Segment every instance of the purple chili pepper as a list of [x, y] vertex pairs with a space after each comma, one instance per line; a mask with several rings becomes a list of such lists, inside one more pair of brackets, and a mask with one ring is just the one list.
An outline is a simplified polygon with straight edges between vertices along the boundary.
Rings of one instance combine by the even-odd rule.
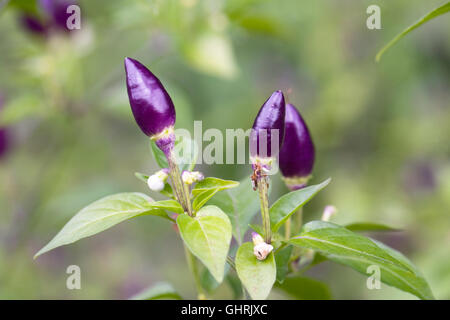
[[67, 27], [67, 20], [71, 14], [67, 12], [67, 8], [71, 5], [78, 5], [78, 1], [74, 0], [40, 0], [39, 2], [40, 6], [45, 13], [51, 21], [51, 25], [57, 29], [67, 31], [71, 31]]
[[[254, 122], [250, 136], [250, 153], [252, 158], [270, 158], [276, 155], [279, 148], [283, 142], [285, 127], [284, 121], [285, 115], [285, 102], [283, 94], [279, 89], [271, 95], [262, 106]], [[271, 150], [278, 143], [278, 149]], [[273, 139], [277, 139], [279, 141], [273, 141]], [[272, 142], [276, 144], [272, 146]]]
[[279, 165], [286, 184], [291, 190], [299, 189], [305, 186], [312, 173], [315, 157], [315, 151], [313, 142], [306, 124], [297, 109], [291, 104], [286, 104], [285, 129], [285, 139], [279, 155]]
[[43, 22], [41, 22], [39, 18], [32, 15], [26, 14], [24, 14], [20, 19], [23, 26], [26, 29], [30, 32], [34, 34], [44, 36], [47, 34], [48, 28]]
[[127, 57], [125, 60], [125, 64], [127, 88], [130, 104], [135, 120], [143, 132], [154, 140], [160, 149], [167, 154], [173, 148], [175, 137], [173, 132], [173, 128], [176, 118], [175, 108], [169, 95], [157, 77], [147, 69], [144, 65], [137, 61]]
[[[4, 157], [6, 154], [9, 148], [9, 142], [7, 129], [5, 128], [0, 127], [0, 159]], [[1, 93], [0, 94], [0, 112], [3, 106], [3, 97]]]
[[0, 128], [0, 159], [4, 157], [2, 156], [5, 156], [8, 150], [9, 144], [7, 133], [7, 130], [4, 128]]

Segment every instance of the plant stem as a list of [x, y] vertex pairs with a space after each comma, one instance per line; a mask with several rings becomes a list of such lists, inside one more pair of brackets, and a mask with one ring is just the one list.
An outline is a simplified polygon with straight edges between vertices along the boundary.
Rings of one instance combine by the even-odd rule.
[[185, 187], [181, 177], [180, 171], [174, 157], [172, 152], [169, 157], [167, 157], [168, 162], [169, 166], [170, 175], [172, 182], [175, 195], [177, 199], [183, 208], [185, 212], [187, 212], [189, 216], [193, 216], [193, 214], [188, 190]]
[[290, 239], [291, 233], [291, 217], [289, 217], [286, 222], [285, 227], [285, 237], [286, 241]]
[[271, 244], [271, 231], [270, 222], [269, 207], [268, 194], [269, 178], [266, 176], [261, 176], [258, 180], [258, 188], [260, 199], [261, 211], [264, 233], [264, 239], [266, 243]]
[[236, 267], [234, 262], [232, 258], [233, 257], [227, 256], [226, 260], [232, 269], [236, 271]]
[[297, 232], [300, 232], [300, 230], [302, 226], [303, 220], [302, 222], [303, 218], [303, 208], [302, 208], [298, 209], [298, 210], [296, 214], [297, 218]]
[[187, 262], [190, 270], [194, 278], [196, 288], [198, 297], [199, 300], [203, 300], [207, 298], [202, 287], [199, 274], [198, 272], [198, 268], [197, 261], [195, 257], [186, 246], [184, 243], [184, 248]]

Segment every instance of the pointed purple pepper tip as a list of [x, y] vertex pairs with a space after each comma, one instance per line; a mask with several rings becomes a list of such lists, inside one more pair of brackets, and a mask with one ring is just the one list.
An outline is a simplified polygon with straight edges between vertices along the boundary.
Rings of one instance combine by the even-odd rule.
[[315, 148], [310, 134], [306, 124], [297, 109], [291, 104], [286, 104], [285, 127], [285, 139], [279, 155], [279, 166], [282, 174], [287, 185], [290, 189], [298, 189], [305, 186], [312, 172], [315, 158]]
[[[264, 102], [255, 119], [250, 137], [250, 152], [252, 157], [259, 157], [266, 158], [276, 156], [277, 152], [282, 144], [283, 143], [285, 127], [284, 123], [285, 113], [285, 100], [282, 91], [277, 90]], [[278, 144], [277, 150], [272, 150], [272, 139], [276, 139], [279, 141], [273, 141]], [[273, 133], [275, 132], [271, 130], [277, 130], [277, 136]]]
[[136, 60], [127, 57], [124, 62], [126, 73], [126, 82], [130, 105], [135, 119], [138, 125], [145, 134], [154, 140], [160, 149], [167, 155], [173, 147], [175, 139], [173, 128], [176, 118], [175, 108], [169, 95], [157, 77], [148, 69], [142, 64]]
[[143, 132], [148, 136], [153, 136], [159, 134], [169, 127], [174, 127], [176, 117], [174, 105], [169, 95], [157, 77], [148, 69], [142, 64], [136, 60], [126, 57], [125, 64], [127, 88], [130, 103], [133, 114], [137, 123]]

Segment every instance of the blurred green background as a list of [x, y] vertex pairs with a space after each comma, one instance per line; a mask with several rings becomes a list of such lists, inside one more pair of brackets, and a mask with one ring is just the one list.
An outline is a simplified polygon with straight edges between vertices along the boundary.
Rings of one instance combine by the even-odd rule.
[[[376, 52], [398, 32], [435, 7], [442, 4], [442, 0], [355, 1], [183, 0], [100, 0], [80, 1], [82, 29], [43, 37], [29, 32], [19, 20], [24, 10], [33, 10], [34, 0], [12, 1], [0, 10], [0, 92], [5, 101], [0, 117], [1, 126], [7, 127], [11, 146], [0, 162], [0, 299], [124, 299], [159, 281], [169, 281], [185, 298], [195, 298], [194, 283], [188, 272], [181, 243], [171, 225], [154, 217], [144, 217], [128, 221], [98, 235], [55, 250], [34, 260], [33, 256], [80, 208], [101, 197], [115, 192], [136, 191], [151, 193], [145, 185], [134, 177], [134, 171], [150, 173], [157, 169], [146, 138], [134, 122], [127, 99], [123, 63], [125, 55], [138, 59], [159, 76], [173, 98], [177, 111], [177, 127], [192, 130], [194, 120], [203, 120], [203, 128], [249, 128], [259, 108], [272, 91], [280, 89], [286, 93], [287, 100], [297, 106], [308, 123], [318, 153], [312, 184], [332, 176], [333, 182], [304, 209], [306, 220], [319, 218], [325, 205], [333, 203], [339, 210], [334, 222], [374, 221], [402, 228], [402, 232], [378, 234], [374, 237], [405, 253], [425, 275], [437, 299], [450, 299], [450, 107], [450, 20], [445, 15], [415, 30], [385, 54], [380, 63], [373, 62]], [[329, 284], [333, 299], [409, 299], [415, 297], [382, 284], [382, 290], [367, 290], [365, 277], [348, 268], [326, 262], [308, 272], [309, 276]], [[199, 167], [207, 175], [238, 180], [250, 174], [250, 165], [204, 165]], [[368, 30], [366, 9], [371, 3], [381, 6], [382, 30]], [[67, 290], [66, 267], [73, 264], [80, 266], [82, 290]], [[278, 175], [274, 180], [273, 198], [287, 192]], [[230, 298], [230, 289], [223, 284], [213, 298]], [[274, 290], [270, 298], [289, 298]]]

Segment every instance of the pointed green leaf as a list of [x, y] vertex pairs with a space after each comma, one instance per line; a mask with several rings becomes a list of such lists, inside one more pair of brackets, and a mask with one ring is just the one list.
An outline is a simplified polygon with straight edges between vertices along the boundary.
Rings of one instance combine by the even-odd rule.
[[402, 38], [412, 31], [428, 21], [437, 17], [450, 11], [450, 2], [448, 2], [437, 8], [428, 13], [413, 24], [407, 28], [395, 37], [376, 54], [376, 60], [378, 63], [382, 56], [385, 52]]
[[241, 298], [243, 293], [243, 290], [242, 285], [238, 277], [234, 274], [228, 274], [226, 277], [227, 282], [233, 293], [233, 300], [237, 300]]
[[169, 211], [180, 214], [183, 213], [184, 213], [184, 211], [181, 205], [175, 200], [164, 200], [160, 201], [154, 202], [152, 204], [152, 207], [161, 209]]
[[231, 239], [231, 224], [225, 213], [219, 208], [215, 206], [206, 206], [200, 210], [194, 218], [187, 215], [179, 215], [177, 219], [177, 223], [182, 237], [186, 245], [193, 254], [206, 266], [217, 281], [221, 283], [223, 279], [226, 260]]
[[354, 223], [346, 225], [344, 227], [349, 230], [356, 232], [373, 232], [371, 231], [380, 232], [391, 232], [402, 231], [399, 229], [395, 228], [382, 224], [367, 222], [360, 222], [358, 223]]
[[328, 185], [331, 180], [332, 179], [328, 179], [320, 184], [311, 186], [287, 193], [281, 197], [274, 203], [270, 209], [271, 228], [274, 233], [285, 223], [290, 216], [294, 214], [297, 210], [301, 208], [321, 190]]
[[165, 282], [161, 282], [143, 290], [130, 298], [130, 300], [152, 300], [165, 299], [165, 300], [169, 299], [182, 300], [181, 296], [175, 291], [171, 284]]
[[152, 140], [150, 140], [150, 148], [153, 156], [157, 164], [160, 168], [167, 168], [169, 167], [166, 156], [165, 155], [163, 151], [159, 149], [155, 142]]
[[139, 172], [135, 172], [135, 174], [136, 178], [137, 178], [142, 181], [146, 183], [147, 183], [149, 177], [150, 176]]
[[217, 205], [227, 214], [231, 221], [233, 228], [233, 234], [238, 243], [241, 244], [250, 222], [255, 215], [259, 211], [260, 205], [258, 192], [254, 191], [251, 184], [250, 175], [244, 179], [240, 181], [237, 187], [217, 194], [209, 200], [209, 204]]
[[270, 253], [265, 260], [261, 261], [257, 259], [253, 253], [253, 243], [249, 242], [246, 242], [239, 247], [235, 261], [237, 273], [242, 283], [253, 300], [259, 300], [266, 299], [269, 294], [276, 279], [276, 265], [273, 253]]
[[292, 252], [293, 246], [287, 246], [275, 252], [275, 258], [277, 270], [277, 273], [276, 278], [279, 283], [283, 283], [286, 277], [288, 270], [288, 263]]
[[239, 185], [239, 182], [228, 180], [224, 180], [217, 178], [209, 177], [199, 182], [198, 182], [192, 190], [193, 200], [193, 207], [194, 211], [198, 210], [212, 197], [218, 192], [224, 190], [236, 187]]
[[105, 197], [87, 206], [77, 213], [46, 246], [41, 249], [34, 257], [35, 258], [44, 253], [60, 246], [72, 243], [86, 237], [91, 236], [107, 229], [123, 221], [142, 215], [155, 215], [170, 219], [167, 215], [164, 210], [152, 206], [153, 199], [142, 193], [121, 193]]
[[329, 222], [317, 221], [313, 221], [304, 225], [299, 235], [292, 238], [289, 242], [299, 247], [312, 249], [317, 251], [331, 260], [349, 266], [362, 274], [367, 274], [367, 268], [373, 265], [377, 265], [381, 271], [381, 281], [402, 290], [413, 294], [422, 299], [433, 299], [433, 296], [427, 283], [423, 277], [412, 264], [411, 262], [398, 252], [370, 239], [355, 233], [345, 228]]

